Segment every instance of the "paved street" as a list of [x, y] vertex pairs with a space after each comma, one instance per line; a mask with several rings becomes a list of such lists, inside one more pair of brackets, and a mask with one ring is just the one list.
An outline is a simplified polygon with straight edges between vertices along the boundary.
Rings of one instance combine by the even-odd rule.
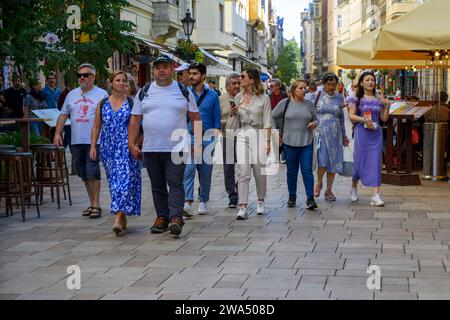
[[[149, 227], [155, 218], [147, 173], [143, 171], [143, 217], [130, 217], [128, 233], [118, 238], [112, 231], [112, 217], [106, 214], [100, 219], [94, 220], [81, 216], [80, 212], [87, 206], [83, 185], [77, 177], [71, 176], [73, 207], [63, 200], [60, 211], [47, 195], [41, 213], [41, 219], [37, 219], [34, 207], [28, 210], [26, 223], [22, 223], [18, 209], [14, 217], [0, 218], [0, 299], [284, 299], [450, 299], [450, 189], [446, 183], [425, 182], [419, 187], [383, 186], [383, 198], [386, 203], [386, 208], [373, 208], [369, 207], [369, 189], [362, 189], [359, 204], [351, 204], [349, 200], [350, 179], [339, 177], [336, 186], [337, 203], [327, 203], [322, 198], [318, 200], [319, 210], [312, 212], [304, 210], [304, 188], [300, 179], [300, 206], [294, 209], [286, 208], [287, 191], [284, 167], [279, 175], [270, 177], [266, 216], [255, 216], [255, 202], [251, 207], [252, 214], [247, 221], [235, 221], [236, 210], [225, 209], [228, 200], [224, 191], [221, 167], [215, 166], [210, 205], [210, 214], [187, 220], [181, 237], [177, 239], [167, 233], [160, 235], [150, 234]], [[71, 290], [66, 287], [66, 267], [77, 264], [81, 269], [81, 290]], [[381, 290], [369, 290], [366, 285], [367, 277], [366, 268], [370, 265], [378, 265], [381, 269]], [[107, 184], [104, 178], [102, 186], [102, 208], [109, 207]], [[251, 184], [251, 199], [256, 200], [254, 184]]]

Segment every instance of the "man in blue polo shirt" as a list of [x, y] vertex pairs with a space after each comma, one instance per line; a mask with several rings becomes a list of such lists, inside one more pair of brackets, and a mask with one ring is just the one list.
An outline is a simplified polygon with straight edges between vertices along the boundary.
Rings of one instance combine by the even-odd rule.
[[59, 96], [61, 93], [61, 89], [56, 86], [56, 75], [54, 72], [50, 72], [47, 77], [47, 83], [42, 92], [48, 108], [57, 108], [57, 104]]
[[[195, 172], [197, 168], [199, 174], [200, 182], [200, 203], [198, 209], [198, 213], [203, 215], [207, 213], [206, 201], [208, 201], [211, 187], [211, 179], [213, 167], [213, 159], [216, 136], [220, 132], [221, 126], [221, 115], [219, 98], [216, 92], [210, 89], [205, 85], [206, 73], [206, 66], [201, 63], [194, 63], [189, 68], [190, 80], [192, 85], [191, 89], [197, 103], [201, 116], [204, 133], [202, 146], [203, 148], [201, 163], [199, 163], [192, 158], [186, 166], [184, 177], [185, 201], [183, 212], [186, 217], [192, 217], [192, 206], [194, 190]], [[188, 130], [193, 138], [193, 131], [192, 124], [188, 123]]]

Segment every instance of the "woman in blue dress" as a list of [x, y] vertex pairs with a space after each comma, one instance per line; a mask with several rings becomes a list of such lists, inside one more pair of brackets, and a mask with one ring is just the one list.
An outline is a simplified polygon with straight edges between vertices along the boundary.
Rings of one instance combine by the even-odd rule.
[[317, 130], [318, 134], [317, 151], [318, 170], [317, 173], [318, 178], [314, 196], [319, 198], [323, 183], [323, 176], [327, 173], [327, 188], [324, 195], [326, 200], [331, 201], [337, 200], [332, 191], [333, 184], [336, 173], [342, 173], [343, 169], [343, 147], [349, 145], [349, 140], [346, 135], [344, 121], [344, 97], [336, 91], [338, 82], [338, 77], [332, 73], [327, 73], [323, 79], [323, 90], [317, 100], [316, 109], [319, 122]]
[[125, 72], [119, 71], [113, 74], [109, 79], [112, 90], [112, 95], [108, 98], [101, 100], [97, 108], [95, 120], [91, 134], [90, 158], [95, 159], [97, 155], [96, 145], [101, 131], [100, 144], [100, 157], [103, 163], [106, 175], [108, 180], [111, 199], [111, 213], [115, 215], [113, 230], [117, 235], [126, 229], [126, 216], [135, 215], [140, 215], [141, 207], [141, 165], [140, 160], [136, 160], [130, 155], [128, 145], [128, 127], [130, 120], [133, 101], [126, 96], [126, 88], [128, 80]]

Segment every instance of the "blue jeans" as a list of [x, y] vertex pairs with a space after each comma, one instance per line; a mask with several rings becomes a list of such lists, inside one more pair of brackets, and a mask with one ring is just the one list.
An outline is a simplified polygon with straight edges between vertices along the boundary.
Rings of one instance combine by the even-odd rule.
[[[191, 161], [186, 166], [184, 174], [184, 181], [185, 201], [193, 201], [194, 197], [194, 188], [195, 174], [196, 168], [199, 174], [200, 186], [200, 201], [205, 202], [209, 201], [209, 197], [211, 186], [211, 180], [213, 168], [212, 159], [214, 152], [214, 147], [212, 150], [211, 158], [208, 163], [205, 163], [205, 156], [206, 155], [202, 154], [202, 164], [195, 164], [193, 160], [193, 151], [190, 155]], [[203, 141], [202, 146], [203, 151], [207, 147], [211, 144], [216, 142], [212, 141]], [[193, 139], [192, 137], [191, 146], [193, 145]]]
[[290, 197], [296, 198], [297, 190], [297, 184], [299, 167], [300, 167], [306, 192], [307, 198], [313, 198], [314, 178], [312, 169], [313, 153], [313, 143], [310, 144], [306, 146], [300, 147], [294, 147], [284, 144], [284, 150], [286, 158], [287, 172], [287, 182], [288, 186], [289, 196]]

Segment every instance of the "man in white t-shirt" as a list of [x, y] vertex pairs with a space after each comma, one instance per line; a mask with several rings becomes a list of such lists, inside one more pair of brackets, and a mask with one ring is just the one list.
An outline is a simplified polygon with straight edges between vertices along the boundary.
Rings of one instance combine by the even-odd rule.
[[140, 157], [141, 151], [138, 145], [140, 125], [143, 124], [144, 139], [142, 151], [144, 159], [144, 163], [151, 181], [153, 200], [157, 217], [151, 229], [151, 233], [161, 233], [169, 229], [171, 234], [178, 236], [182, 230], [183, 222], [184, 188], [183, 181], [185, 166], [184, 161], [174, 161], [184, 159], [185, 149], [189, 144], [190, 139], [187, 135], [187, 114], [191, 122], [196, 123], [194, 133], [196, 140], [195, 153], [201, 152], [201, 141], [202, 137], [201, 118], [193, 94], [183, 86], [172, 79], [174, 71], [173, 61], [167, 56], [161, 55], [154, 60], [153, 67], [153, 74], [155, 81], [141, 89], [136, 96], [129, 127], [129, 146], [132, 156], [136, 158]]
[[54, 139], [55, 146], [63, 146], [62, 130], [69, 115], [71, 120], [71, 135], [72, 153], [76, 160], [76, 167], [78, 175], [84, 182], [90, 201], [90, 206], [82, 212], [82, 216], [88, 216], [91, 218], [100, 218], [102, 210], [100, 206], [100, 178], [99, 157], [94, 161], [90, 159], [89, 154], [91, 139], [91, 130], [94, 122], [96, 110], [100, 101], [109, 96], [106, 91], [94, 85], [96, 71], [93, 65], [86, 63], [79, 66], [77, 75], [79, 83], [79, 87], [69, 92], [62, 107], [61, 112], [57, 122]]

